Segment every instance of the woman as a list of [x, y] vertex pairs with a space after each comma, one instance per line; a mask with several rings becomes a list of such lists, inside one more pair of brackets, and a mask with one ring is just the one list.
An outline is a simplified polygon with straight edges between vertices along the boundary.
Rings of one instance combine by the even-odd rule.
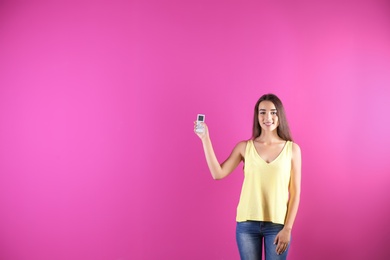
[[195, 133], [201, 138], [207, 163], [213, 178], [217, 180], [225, 178], [243, 161], [245, 178], [243, 184], [239, 203], [237, 209], [237, 217], [236, 238], [241, 260], [262, 259], [262, 244], [264, 240], [265, 256], [267, 260], [286, 259], [289, 247], [293, 225], [299, 207], [301, 179], [301, 154], [300, 147], [292, 141], [282, 102], [275, 94], [265, 94], [257, 102], [254, 109], [253, 134], [251, 140], [239, 142], [228, 157], [221, 165], [214, 152], [206, 123], [202, 123], [204, 128], [203, 133]]

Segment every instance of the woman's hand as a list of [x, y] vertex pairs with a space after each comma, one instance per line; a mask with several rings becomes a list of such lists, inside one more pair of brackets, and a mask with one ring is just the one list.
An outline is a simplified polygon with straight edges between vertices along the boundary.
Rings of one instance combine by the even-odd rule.
[[194, 131], [196, 135], [198, 135], [199, 138], [203, 140], [206, 137], [208, 137], [208, 128], [206, 124], [207, 123], [201, 122], [201, 124], [204, 129], [204, 131], [202, 132], [196, 132], [196, 127], [197, 123], [195, 120], [194, 125]]
[[274, 244], [276, 244], [276, 253], [279, 255], [283, 253], [287, 250], [290, 241], [291, 235], [291, 230], [290, 230], [283, 228], [277, 235], [274, 241]]

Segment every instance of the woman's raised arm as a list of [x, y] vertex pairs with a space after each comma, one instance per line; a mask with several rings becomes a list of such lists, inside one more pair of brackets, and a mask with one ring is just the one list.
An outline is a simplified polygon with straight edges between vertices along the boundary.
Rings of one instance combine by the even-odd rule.
[[222, 179], [229, 175], [238, 165], [242, 161], [244, 157], [246, 145], [245, 141], [240, 142], [236, 145], [231, 153], [227, 159], [221, 164], [219, 162], [215, 154], [209, 134], [207, 125], [204, 123], [202, 123], [204, 127], [204, 133], [199, 133], [195, 132], [199, 137], [202, 141], [205, 157], [210, 171], [213, 179], [217, 180]]

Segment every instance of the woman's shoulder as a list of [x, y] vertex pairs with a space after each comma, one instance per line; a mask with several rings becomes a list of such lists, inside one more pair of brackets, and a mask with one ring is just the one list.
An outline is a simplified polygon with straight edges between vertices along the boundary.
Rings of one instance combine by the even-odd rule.
[[299, 149], [300, 147], [296, 142], [292, 141], [286, 141], [292, 144], [290, 145], [293, 147], [295, 147], [295, 149]]
[[292, 141], [288, 141], [291, 142], [292, 152], [294, 154], [299, 154], [299, 155], [301, 154], [301, 150], [300, 146], [296, 143]]
[[239, 141], [236, 145], [236, 147], [243, 148], [245, 148], [247, 146], [248, 142], [252, 141], [250, 138], [249, 140], [245, 140]]
[[245, 155], [247, 144], [252, 141], [250, 138], [249, 140], [245, 140], [238, 142], [234, 148], [235, 151], [239, 153], [243, 161], [244, 159], [245, 161]]
[[241, 154], [245, 154], [245, 151], [248, 143], [252, 141], [251, 139], [247, 140], [243, 140], [237, 143], [235, 147], [235, 150], [238, 150]]

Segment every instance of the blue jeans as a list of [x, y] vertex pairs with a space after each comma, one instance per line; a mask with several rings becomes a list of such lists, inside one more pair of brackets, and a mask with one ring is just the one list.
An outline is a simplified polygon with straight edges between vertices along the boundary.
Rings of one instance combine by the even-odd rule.
[[241, 260], [261, 260], [262, 256], [262, 245], [264, 239], [265, 259], [268, 260], [286, 260], [288, 252], [289, 246], [285, 252], [280, 255], [276, 254], [276, 245], [274, 244], [274, 240], [277, 234], [282, 230], [284, 226], [280, 224], [276, 224], [271, 222], [253, 221], [246, 221], [244, 222], [237, 222], [236, 233], [236, 238]]

